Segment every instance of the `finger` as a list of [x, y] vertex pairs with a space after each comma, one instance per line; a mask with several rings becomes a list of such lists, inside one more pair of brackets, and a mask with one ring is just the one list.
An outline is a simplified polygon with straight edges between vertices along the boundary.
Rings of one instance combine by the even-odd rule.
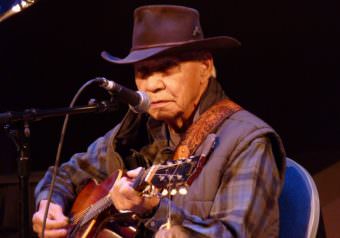
[[[62, 229], [66, 229], [66, 228], [68, 224], [69, 223], [61, 221], [47, 220], [46, 223], [45, 229], [47, 230]], [[41, 233], [43, 224], [37, 223], [35, 224], [33, 224], [33, 230], [38, 233]]]
[[34, 230], [34, 231], [39, 232], [41, 231], [43, 223], [43, 218], [44, 216], [43, 212], [39, 211], [41, 212], [36, 212], [33, 216], [32, 218], [32, 222]]
[[53, 220], [63, 221], [67, 223], [68, 223], [68, 217], [65, 216], [62, 212], [63, 211], [59, 211], [51, 213], [52, 216], [50, 217], [54, 219]]
[[[61, 206], [52, 202], [51, 201], [47, 215], [48, 218], [56, 220], [67, 220], [67, 217], [63, 214], [63, 210]], [[46, 211], [47, 201], [48, 200], [42, 200], [39, 205], [39, 209], [38, 213], [42, 214], [44, 215]], [[43, 220], [43, 216], [41, 216], [40, 219]]]
[[67, 219], [57, 220], [55, 220], [47, 219], [46, 224], [46, 229], [54, 229], [65, 228], [68, 224], [68, 223]]
[[126, 182], [127, 184], [127, 178], [125, 177], [123, 177], [118, 180], [116, 180], [114, 184], [110, 190], [110, 193], [113, 195], [117, 195], [119, 194], [121, 189], [124, 185]]
[[113, 187], [119, 188], [124, 186], [125, 184], [129, 184], [131, 183], [131, 179], [127, 177], [126, 178], [125, 176], [121, 178], [114, 183]]
[[42, 218], [40, 213], [38, 212], [34, 213], [34, 214], [32, 218], [32, 224], [41, 224], [42, 222]]
[[151, 209], [150, 210], [157, 206], [158, 206], [159, 202], [160, 202], [160, 198], [158, 196], [146, 197], [143, 196], [142, 198], [143, 200], [142, 202], [144, 207], [147, 209]]
[[[67, 229], [53, 229], [51, 230], [45, 230], [44, 234], [45, 238], [51, 238], [62, 237], [66, 237], [67, 233]], [[39, 234], [39, 237], [41, 237], [41, 231]]]
[[[45, 237], [51, 236], [52, 237], [62, 237], [66, 236], [67, 232], [67, 230], [64, 225], [64, 227], [55, 229], [56, 228], [49, 228], [51, 227], [50, 222], [48, 222], [46, 223], [45, 232]], [[34, 224], [33, 227], [34, 232], [36, 232], [39, 236], [40, 238], [42, 231], [42, 224]]]
[[[46, 228], [49, 229], [62, 228], [67, 226], [68, 222], [68, 218], [63, 215], [64, 214], [58, 215], [54, 214], [52, 219], [48, 218], [47, 217], [46, 224]], [[32, 223], [38, 226], [42, 227], [43, 221], [43, 217], [44, 215], [40, 212], [38, 212], [34, 214], [32, 219]]]
[[142, 167], [138, 167], [138, 168], [131, 170], [127, 171], [127, 173], [126, 173], [129, 178], [133, 178], [137, 177], [139, 173], [140, 173], [143, 168]]
[[41, 225], [37, 224], [33, 224], [33, 231], [37, 233], [37, 234], [41, 233]]

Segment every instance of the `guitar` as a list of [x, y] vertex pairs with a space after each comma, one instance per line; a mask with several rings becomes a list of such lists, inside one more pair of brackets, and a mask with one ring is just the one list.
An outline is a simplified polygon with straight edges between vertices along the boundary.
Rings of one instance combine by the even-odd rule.
[[[78, 238], [93, 237], [120, 237], [133, 238], [136, 233], [136, 226], [138, 219], [137, 215], [130, 212], [118, 212], [113, 205], [110, 197], [109, 192], [115, 182], [123, 176], [123, 170], [117, 170], [108, 178], [99, 184], [92, 180], [81, 190], [76, 199], [71, 210], [70, 224], [68, 230], [68, 238], [74, 237]], [[185, 194], [185, 187], [190, 185], [203, 167], [207, 156], [192, 156], [186, 159], [182, 159], [173, 161], [169, 161], [160, 165], [154, 165], [146, 170], [142, 170], [133, 183], [133, 188], [146, 196], [151, 195], [157, 191], [163, 196], [170, 194], [174, 196], [177, 192]], [[106, 225], [110, 225], [110, 229], [105, 229]]]
[[[121, 237], [130, 238], [134, 238], [136, 234], [136, 228], [139, 217], [135, 214], [128, 211], [126, 212], [118, 211], [114, 207], [109, 192], [115, 182], [119, 180], [123, 175], [123, 170], [118, 170], [100, 184], [93, 180], [84, 187], [77, 197], [71, 210], [70, 224], [68, 230], [67, 238], [116, 238]], [[214, 148], [216, 140], [216, 135], [209, 133], [202, 148], [202, 152], [200, 156], [193, 156], [176, 160], [171, 160], [159, 165], [152, 165], [148, 170], [142, 169], [132, 185], [135, 190], [140, 192], [145, 196], [159, 194], [163, 196], [179, 194], [186, 195], [186, 187], [190, 186], [194, 180], [199, 174], [204, 166], [212, 149]], [[109, 225], [110, 229], [105, 229]]]

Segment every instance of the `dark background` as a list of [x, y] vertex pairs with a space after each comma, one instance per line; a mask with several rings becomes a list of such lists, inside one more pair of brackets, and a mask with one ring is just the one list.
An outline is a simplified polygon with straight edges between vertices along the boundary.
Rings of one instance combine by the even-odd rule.
[[[197, 8], [201, 14], [201, 23], [206, 36], [229, 35], [237, 38], [243, 43], [239, 50], [227, 53], [219, 52], [214, 55], [219, 78], [228, 95], [244, 107], [272, 125], [282, 137], [289, 157], [300, 163], [313, 175], [338, 161], [340, 156], [340, 112], [338, 104], [340, 100], [339, 66], [340, 54], [340, 15], [336, 0], [300, 0], [272, 1], [268, 0], [250, 1], [231, 0], [225, 1], [137, 1], [108, 0], [94, 1], [82, 1], [78, 0], [66, 1], [41, 0], [28, 9], [0, 23], [0, 112], [15, 111], [22, 111], [28, 108], [48, 109], [66, 107], [78, 89], [89, 79], [99, 76], [104, 76], [134, 89], [133, 76], [130, 66], [119, 66], [110, 64], [101, 59], [100, 52], [105, 49], [117, 56], [124, 57], [130, 49], [132, 26], [132, 12], [137, 6], [155, 3], [180, 4]], [[127, 107], [123, 104], [118, 112], [107, 114], [91, 114], [72, 116], [66, 136], [62, 160], [67, 160], [73, 153], [85, 150], [89, 143], [119, 122]], [[43, 171], [54, 162], [63, 117], [46, 119], [31, 124], [31, 173]], [[17, 171], [15, 146], [0, 128], [0, 176], [15, 176]], [[107, 93], [95, 87], [89, 87], [79, 100], [78, 105], [85, 105], [90, 98], [108, 99]]]
[[[154, 3], [169, 3], [190, 6], [198, 9], [201, 14], [201, 23], [206, 36], [229, 35], [238, 38], [244, 45], [237, 51], [229, 53], [218, 52], [215, 57], [219, 78], [228, 95], [244, 107], [266, 121], [275, 128], [284, 140], [288, 156], [300, 163], [309, 171], [314, 174], [336, 162], [340, 155], [340, 112], [338, 104], [340, 100], [339, 82], [340, 72], [339, 66], [340, 52], [340, 15], [335, 1], [326, 0], [308, 1], [242, 1], [238, 0], [220, 1], [137, 1], [119, 1], [115, 0], [89, 1], [74, 0], [65, 2], [42, 0], [26, 10], [0, 23], [0, 112], [19, 111], [29, 108], [49, 109], [67, 106], [80, 86], [88, 80], [97, 76], [105, 76], [129, 87], [134, 88], [133, 77], [130, 66], [118, 66], [107, 63], [100, 56], [101, 50], [109, 50], [113, 55], [124, 57], [130, 49], [132, 26], [132, 12], [137, 6]], [[62, 160], [67, 160], [71, 154], [85, 150], [88, 144], [113, 126], [122, 116], [125, 109], [124, 104], [118, 112], [109, 114], [92, 114], [73, 116], [68, 127]], [[31, 171], [44, 170], [54, 162], [62, 122], [62, 118], [54, 118], [31, 123]], [[0, 174], [16, 174], [16, 152], [14, 146], [2, 129], [0, 135]], [[104, 99], [109, 97], [102, 89], [90, 87], [82, 96], [78, 105], [85, 105], [90, 98]]]

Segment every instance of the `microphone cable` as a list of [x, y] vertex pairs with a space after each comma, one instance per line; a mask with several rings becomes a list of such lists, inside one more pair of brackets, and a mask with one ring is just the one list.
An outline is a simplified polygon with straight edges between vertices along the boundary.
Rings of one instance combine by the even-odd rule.
[[[49, 208], [55, 184], [55, 181], [58, 170], [62, 148], [64, 142], [65, 132], [68, 124], [69, 118], [69, 114], [66, 114], [64, 120], [61, 132], [59, 141], [58, 146], [55, 162], [53, 170], [51, 183], [48, 195], [46, 208], [45, 209], [43, 220], [42, 231], [41, 237], [44, 238], [45, 236], [46, 222]], [[81, 87], [77, 92], [73, 98], [69, 106], [71, 108], [73, 108], [75, 103], [79, 97], [79, 95], [83, 92], [85, 88], [94, 83], [97, 83], [97, 79], [92, 79], [88, 81], [83, 85]]]

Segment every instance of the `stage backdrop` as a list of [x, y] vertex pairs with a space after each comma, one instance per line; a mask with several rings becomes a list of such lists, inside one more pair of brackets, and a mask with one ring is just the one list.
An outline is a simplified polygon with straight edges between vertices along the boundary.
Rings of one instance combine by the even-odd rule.
[[[66, 2], [41, 0], [26, 10], [13, 16], [0, 24], [0, 112], [15, 111], [22, 111], [29, 108], [50, 109], [68, 106], [74, 94], [87, 80], [99, 76], [104, 76], [134, 89], [132, 68], [128, 66], [118, 66], [107, 63], [100, 56], [101, 50], [106, 50], [117, 56], [124, 57], [130, 49], [133, 10], [138, 6], [153, 3], [161, 4], [166, 3], [179, 4], [197, 8], [201, 13], [202, 26], [206, 36], [228, 35], [238, 38], [243, 44], [239, 50], [228, 53], [216, 52], [215, 57], [218, 77], [229, 96], [250, 111], [262, 118], [275, 128], [282, 137], [287, 150], [287, 155], [301, 164], [313, 175], [320, 173], [337, 162], [340, 155], [340, 125], [339, 94], [340, 16], [334, 0], [300, 1], [241, 1], [237, 0], [219, 1], [138, 1], [104, 0], [91, 2], [76, 0]], [[63, 162], [76, 152], [84, 151], [90, 142], [114, 126], [122, 117], [127, 107], [122, 103], [120, 109], [113, 113], [72, 116], [66, 136], [62, 158]], [[54, 162], [62, 121], [62, 117], [46, 119], [31, 123], [31, 168], [33, 172], [43, 171]], [[0, 175], [15, 175], [17, 168], [15, 147], [2, 129], [0, 135]], [[85, 105], [91, 97], [100, 100], [109, 99], [105, 91], [91, 86], [80, 98], [78, 105]], [[340, 185], [334, 182], [334, 186]]]

